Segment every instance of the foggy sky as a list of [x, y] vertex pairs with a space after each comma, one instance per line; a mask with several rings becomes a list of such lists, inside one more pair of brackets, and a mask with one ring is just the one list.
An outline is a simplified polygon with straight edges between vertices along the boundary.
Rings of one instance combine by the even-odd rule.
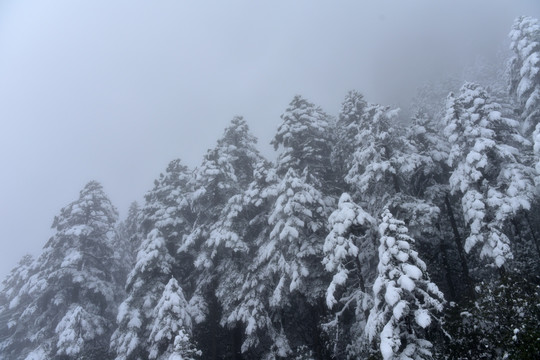
[[52, 1], [0, 0], [0, 230], [0, 278], [4, 277], [24, 253], [38, 255], [51, 233], [50, 224], [61, 208], [77, 198], [79, 190], [91, 179], [99, 180], [123, 216], [132, 200], [140, 200], [170, 160], [180, 157], [190, 168], [197, 166], [208, 148], [212, 147], [234, 115], [244, 115], [266, 156], [274, 156], [268, 144], [280, 122], [279, 116], [295, 94], [301, 94], [335, 116], [347, 91], [355, 88], [364, 93], [368, 101], [404, 107], [417, 87], [427, 81], [461, 71], [478, 57], [492, 58], [506, 44], [506, 38], [515, 17], [522, 15], [540, 17], [540, 1], [493, 0], [461, 1], [408, 0], [382, 1], [146, 1]]

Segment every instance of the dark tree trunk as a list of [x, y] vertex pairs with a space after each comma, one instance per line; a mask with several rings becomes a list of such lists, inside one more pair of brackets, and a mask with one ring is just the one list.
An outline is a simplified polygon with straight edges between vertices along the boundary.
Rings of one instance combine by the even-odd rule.
[[445, 276], [449, 291], [450, 300], [456, 300], [456, 293], [454, 284], [452, 278], [452, 272], [449, 265], [447, 257], [446, 244], [445, 246], [444, 241], [441, 241], [440, 244], [441, 257], [442, 261], [445, 271]]
[[243, 329], [241, 325], [240, 324], [236, 324], [234, 328], [232, 333], [233, 341], [233, 359], [236, 360], [241, 360], [243, 359], [241, 350], [243, 337]]
[[454, 237], [454, 241], [456, 245], [464, 278], [467, 288], [469, 297], [472, 299], [474, 298], [473, 284], [470, 276], [467, 262], [463, 247], [463, 242], [460, 234], [458, 228], [457, 224], [452, 207], [450, 203], [449, 196], [447, 193], [445, 196], [445, 204], [448, 216], [450, 222]]

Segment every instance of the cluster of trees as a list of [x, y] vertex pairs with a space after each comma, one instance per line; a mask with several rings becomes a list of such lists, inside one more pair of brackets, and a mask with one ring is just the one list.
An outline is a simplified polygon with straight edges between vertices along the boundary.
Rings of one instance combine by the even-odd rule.
[[25, 256], [4, 281], [0, 297], [0, 355], [6, 359], [279, 359], [453, 359], [538, 358], [540, 354], [540, 193], [540, 23], [532, 17], [517, 18], [511, 33], [513, 55], [509, 68], [510, 92], [469, 82], [448, 96], [442, 109], [437, 102], [422, 102], [409, 123], [398, 122], [398, 109], [367, 102], [359, 92], [349, 91], [336, 119], [299, 95], [293, 98], [272, 141], [278, 158], [270, 163], [259, 152], [243, 118], [235, 116], [214, 148], [208, 151], [199, 167], [193, 170], [174, 159], [146, 195], [143, 207], [133, 204], [126, 219], [117, 224], [117, 213], [98, 182], [87, 183], [79, 198], [61, 210], [52, 225], [56, 232], [37, 259]]

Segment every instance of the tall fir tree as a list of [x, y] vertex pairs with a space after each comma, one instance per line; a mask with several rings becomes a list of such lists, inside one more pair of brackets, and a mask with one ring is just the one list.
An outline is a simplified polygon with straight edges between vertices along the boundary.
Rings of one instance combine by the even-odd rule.
[[[118, 360], [148, 358], [150, 349], [149, 338], [156, 307], [166, 285], [172, 276], [181, 276], [184, 287], [189, 287], [189, 275], [193, 272], [192, 257], [179, 261], [177, 250], [182, 244], [187, 229], [191, 223], [191, 214], [186, 197], [188, 192], [187, 188], [190, 177], [189, 170], [178, 160], [174, 160], [168, 165], [165, 174], [161, 174], [159, 179], [155, 181], [153, 190], [147, 193], [145, 197], [146, 202], [141, 215], [141, 232], [142, 241], [138, 251], [135, 265], [127, 277], [126, 286], [127, 297], [119, 307], [117, 319], [117, 328], [111, 339], [111, 348]], [[170, 338], [171, 343], [175, 340]]]
[[521, 16], [515, 20], [509, 35], [511, 42], [511, 48], [513, 55], [509, 63], [510, 91], [517, 101], [522, 122], [522, 128], [524, 133], [530, 136], [535, 129], [536, 125], [540, 122], [540, 24], [536, 18]]
[[48, 358], [83, 359], [101, 359], [108, 356], [108, 339], [113, 328], [116, 305], [115, 296], [118, 292], [111, 272], [113, 268], [114, 254], [111, 246], [114, 227], [118, 214], [98, 182], [91, 181], [81, 190], [79, 198], [62, 209], [59, 215], [55, 217], [52, 227], [57, 231], [45, 245], [43, 252], [32, 267], [32, 273], [19, 291], [19, 298], [23, 301], [15, 306], [17, 315], [17, 330], [14, 335], [20, 337], [24, 334], [25, 342], [16, 347], [4, 349], [4, 354], [14, 359], [37, 356]]
[[374, 231], [376, 220], [353, 201], [349, 194], [343, 193], [340, 198], [337, 208], [328, 219], [329, 233], [326, 237], [323, 248], [324, 256], [322, 262], [326, 270], [334, 275], [326, 292], [326, 303], [329, 309], [334, 309], [333, 319], [323, 326], [333, 335], [333, 354], [335, 358], [354, 357], [366, 357], [368, 348], [364, 330], [372, 303], [372, 297], [368, 287], [372, 282], [371, 276], [373, 272], [375, 257]]
[[466, 83], [462, 88], [458, 97], [452, 95], [448, 97], [445, 132], [452, 146], [448, 162], [452, 167], [452, 174], [450, 178], [450, 185], [452, 192], [461, 194], [461, 204], [469, 232], [463, 248], [468, 252], [477, 244], [481, 246], [481, 256], [490, 258], [497, 267], [502, 267], [506, 261], [512, 257], [508, 236], [504, 231], [505, 223], [523, 209], [529, 209], [533, 191], [531, 169], [523, 164], [520, 148], [527, 145], [527, 141], [519, 134], [517, 121], [503, 117], [498, 104], [493, 102], [485, 90], [476, 84]]
[[427, 330], [443, 309], [444, 301], [443, 295], [435, 284], [431, 282], [426, 271], [426, 265], [419, 257], [417, 252], [413, 249], [414, 241], [408, 234], [408, 230], [402, 221], [395, 219], [387, 208], [382, 212], [382, 221], [379, 226], [380, 236], [378, 275], [373, 286], [374, 305], [370, 313], [366, 326], [366, 331], [369, 338], [377, 344], [384, 360], [403, 359], [419, 360], [433, 358], [432, 344], [427, 338]]
[[[227, 300], [218, 298], [216, 293], [218, 285], [225, 274], [218, 271], [235, 251], [222, 236], [220, 225], [228, 216], [227, 204], [237, 195], [243, 192], [252, 181], [254, 171], [258, 163], [263, 160], [256, 147], [256, 139], [250, 132], [246, 122], [242, 117], [234, 117], [215, 147], [207, 152], [201, 165], [195, 171], [191, 184], [193, 188], [189, 198], [189, 203], [195, 219], [183, 246], [178, 251], [196, 253], [195, 262], [196, 269], [195, 288], [195, 295], [206, 303], [203, 322], [195, 326], [195, 338], [204, 340], [204, 345], [200, 348], [207, 359], [216, 359], [219, 352], [230, 353], [230, 347], [235, 348], [231, 351], [236, 354], [240, 346], [239, 341], [220, 325], [222, 309], [221, 303]], [[239, 329], [232, 329], [238, 333]], [[231, 346], [231, 337], [234, 342]]]

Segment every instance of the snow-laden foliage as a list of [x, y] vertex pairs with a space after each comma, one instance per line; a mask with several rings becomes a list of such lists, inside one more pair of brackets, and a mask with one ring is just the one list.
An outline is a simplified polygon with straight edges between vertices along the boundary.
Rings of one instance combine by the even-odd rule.
[[508, 237], [503, 231], [505, 223], [523, 209], [529, 209], [533, 191], [531, 169], [523, 164], [520, 149], [528, 143], [518, 132], [518, 121], [501, 116], [500, 106], [492, 101], [486, 91], [477, 84], [467, 83], [461, 88], [458, 98], [452, 94], [448, 97], [445, 132], [452, 146], [448, 160], [453, 169], [449, 182], [451, 191], [460, 193], [463, 212], [469, 231], [465, 244], [465, 249], [468, 253], [478, 243], [481, 247], [481, 256], [491, 258], [497, 267], [501, 267], [508, 259], [512, 258]]
[[352, 158], [356, 148], [356, 137], [359, 131], [359, 125], [362, 121], [365, 110], [368, 105], [362, 94], [357, 91], [349, 91], [341, 105], [341, 107], [336, 125], [336, 137], [335, 144], [332, 149], [331, 158], [332, 168], [341, 183], [349, 170]]
[[79, 198], [62, 209], [52, 224], [56, 232], [46, 244], [42, 253], [32, 265], [28, 264], [22, 275], [27, 279], [10, 303], [15, 327], [6, 340], [3, 353], [10, 358], [36, 357], [38, 353], [51, 357], [65, 355], [71, 359], [80, 358], [81, 354], [93, 354], [97, 356], [106, 356], [108, 349], [108, 337], [113, 327], [113, 315], [116, 310], [115, 295], [118, 293], [111, 272], [114, 267], [114, 254], [110, 244], [117, 216], [117, 212], [103, 191], [99, 183], [92, 181], [81, 190]]
[[376, 222], [374, 218], [366, 212], [352, 200], [349, 194], [343, 193], [340, 198], [337, 208], [329, 217], [328, 224], [331, 230], [327, 236], [323, 247], [324, 255], [322, 262], [326, 270], [334, 275], [326, 292], [326, 305], [331, 309], [336, 309], [334, 318], [323, 326], [330, 332], [334, 332], [336, 337], [333, 352], [337, 357], [344, 350], [339, 348], [344, 336], [339, 328], [342, 318], [350, 312], [354, 312], [355, 318], [351, 333], [345, 343], [349, 353], [360, 354], [367, 347], [362, 335], [372, 301], [371, 293], [368, 288], [372, 280], [371, 275], [376, 252], [373, 240], [373, 229]]
[[511, 48], [513, 55], [509, 63], [510, 81], [510, 91], [512, 95], [516, 97], [520, 107], [523, 124], [523, 129], [526, 134], [531, 134], [540, 120], [540, 23], [536, 18], [522, 16], [516, 19], [509, 35], [511, 42]]
[[365, 205], [366, 210], [373, 216], [378, 216], [384, 205], [393, 200], [395, 195], [404, 192], [406, 181], [422, 163], [422, 158], [405, 138], [406, 133], [397, 124], [397, 118], [398, 110], [376, 104], [369, 104], [364, 110], [364, 114], [356, 125], [357, 129], [355, 140], [355, 151], [348, 172], [345, 177], [345, 181], [352, 187], [354, 197], [360, 199]]
[[323, 248], [325, 255], [322, 262], [328, 272], [334, 273], [332, 281], [327, 291], [326, 299], [327, 307], [332, 308], [336, 303], [335, 294], [337, 286], [343, 286], [349, 277], [349, 263], [352, 262], [355, 267], [359, 254], [359, 246], [365, 246], [370, 244], [364, 238], [366, 234], [358, 233], [362, 230], [367, 233], [367, 229], [376, 222], [373, 218], [359, 206], [353, 202], [350, 196], [345, 192], [339, 199], [338, 207], [330, 216], [328, 220], [331, 231], [327, 236]]
[[120, 306], [117, 318], [117, 328], [111, 339], [111, 348], [116, 355], [116, 359], [122, 360], [148, 356], [148, 336], [151, 330], [150, 325], [154, 309], [164, 288], [177, 266], [176, 250], [180, 245], [189, 223], [190, 211], [186, 197], [189, 175], [188, 169], [178, 160], [174, 160], [168, 166], [166, 171], [155, 183], [153, 190], [147, 193], [145, 197], [146, 202], [141, 215], [141, 226], [143, 239], [139, 247], [135, 264], [127, 277], [126, 284], [127, 296]]
[[317, 258], [322, 252], [322, 243], [316, 235], [324, 231], [324, 220], [326, 216], [327, 206], [321, 193], [306, 182], [306, 175], [298, 176], [294, 170], [290, 168], [278, 187], [278, 195], [268, 219], [270, 230], [268, 242], [259, 249], [258, 260], [264, 263], [270, 275], [279, 279], [274, 288], [272, 297], [270, 301], [271, 306], [279, 306], [285, 299], [285, 293], [297, 290], [308, 296], [316, 295], [317, 289], [309, 286], [309, 277], [316, 276], [318, 264]]
[[[234, 232], [221, 228], [229, 221], [225, 219], [235, 207], [234, 201], [251, 183], [255, 169], [263, 159], [256, 148], [256, 139], [250, 132], [245, 120], [240, 117], [234, 117], [215, 147], [207, 152], [202, 163], [195, 171], [191, 184], [193, 189], [189, 196], [190, 203], [193, 214], [193, 224], [183, 246], [178, 249], [180, 253], [189, 252], [194, 254], [196, 271], [194, 282], [194, 292], [199, 299], [206, 304], [199, 312], [199, 318], [205, 320], [194, 329], [203, 337], [208, 336], [214, 339], [210, 342], [200, 343], [203, 356], [209, 356], [227, 345], [226, 334], [220, 334], [221, 304], [227, 300], [219, 300], [216, 293], [221, 280], [229, 276], [220, 269], [233, 269], [236, 265], [234, 258], [236, 253], [244, 248], [239, 238], [235, 237]], [[239, 348], [240, 344], [234, 343], [234, 347]]]
[[173, 276], [168, 282], [159, 301], [154, 310], [149, 343], [150, 347], [149, 355], [149, 359], [164, 359], [178, 358], [188, 360], [194, 359], [199, 353], [192, 343], [192, 320], [189, 311], [189, 305], [185, 298], [182, 290], [177, 281]]
[[294, 169], [298, 174], [307, 169], [314, 179], [320, 180], [329, 178], [331, 146], [330, 146], [332, 123], [331, 118], [321, 109], [298, 95], [293, 98], [286, 110], [281, 116], [282, 121], [271, 143], [276, 150], [280, 149], [277, 161], [277, 173], [283, 176], [290, 169]]
[[[458, 89], [458, 83], [440, 81], [421, 92], [411, 121], [391, 107], [370, 103], [357, 91], [348, 92], [336, 120], [300, 96], [295, 97], [284, 112], [272, 144], [278, 151], [275, 162], [267, 162], [258, 152], [255, 139], [242, 117], [234, 117], [213, 149], [209, 150], [193, 172], [175, 159], [159, 177], [140, 208], [133, 204], [124, 220], [115, 227], [116, 211], [97, 182], [88, 183], [78, 199], [64, 208], [52, 224], [55, 232], [38, 258], [25, 257], [5, 279], [0, 290], [0, 359], [172, 360], [191, 359], [448, 359], [539, 358], [538, 306], [540, 237], [540, 204], [533, 180], [540, 155], [540, 131], [531, 131], [538, 122], [538, 21], [524, 17], [517, 19], [511, 34], [514, 56], [510, 67], [511, 93], [501, 92], [502, 68], [479, 62], [464, 73], [496, 91], [492, 97], [479, 85], [466, 83], [456, 97], [451, 95], [445, 109], [443, 91]], [[444, 308], [443, 292], [450, 303]], [[484, 257], [494, 264], [485, 267]]]
[[137, 256], [138, 249], [141, 243], [141, 235], [139, 227], [141, 220], [141, 210], [137, 202], [133, 202], [128, 209], [128, 214], [125, 220], [121, 221], [117, 226], [113, 240], [113, 246], [116, 269], [113, 271], [113, 275], [118, 283], [124, 285], [126, 281], [127, 276], [135, 264]]
[[88, 312], [78, 304], [71, 307], [57, 325], [55, 330], [58, 337], [57, 346], [57, 355], [65, 355], [74, 358], [83, 358], [89, 350], [85, 347], [85, 343], [91, 342], [104, 335], [107, 329], [108, 321], [104, 318]]
[[373, 286], [374, 305], [370, 313], [366, 328], [366, 332], [370, 340], [377, 343], [384, 360], [395, 359], [403, 360], [407, 359], [416, 360], [433, 358], [431, 342], [426, 339], [426, 331], [432, 323], [432, 319], [437, 319], [437, 314], [443, 310], [444, 298], [436, 285], [430, 281], [426, 271], [426, 265], [419, 257], [417, 252], [413, 250], [414, 240], [407, 235], [408, 231], [403, 222], [394, 218], [387, 208], [382, 215], [382, 221], [379, 226], [380, 236], [378, 275]]

